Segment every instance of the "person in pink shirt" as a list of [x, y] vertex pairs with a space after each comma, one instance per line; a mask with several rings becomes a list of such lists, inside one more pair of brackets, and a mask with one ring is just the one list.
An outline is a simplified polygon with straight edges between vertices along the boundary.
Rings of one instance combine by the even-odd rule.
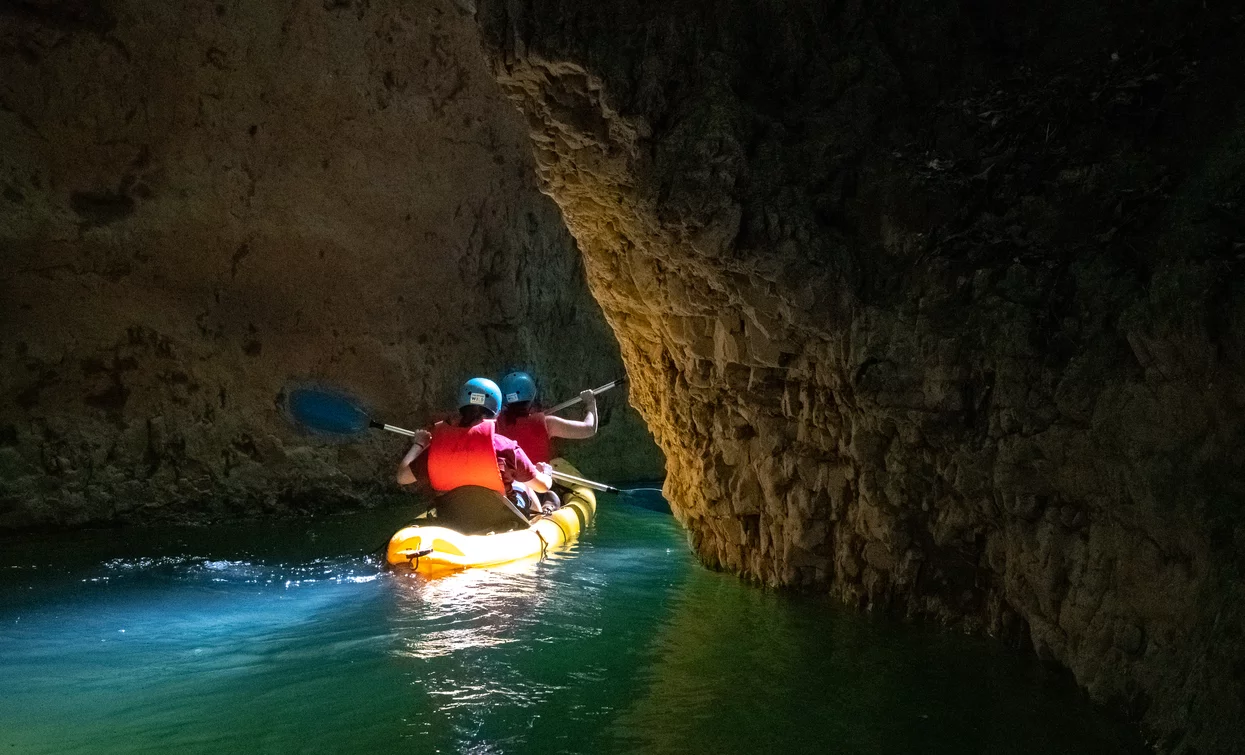
[[460, 391], [459, 416], [455, 422], [438, 422], [431, 431], [417, 430], [413, 445], [399, 464], [397, 478], [398, 484], [411, 484], [421, 476], [428, 480], [434, 489], [442, 492], [466, 485], [489, 488], [509, 498], [530, 516], [541, 513], [537, 494], [548, 491], [553, 484], [548, 463], [533, 463], [515, 441], [496, 432], [493, 419], [502, 404], [500, 391], [490, 379], [477, 378], [467, 382]]

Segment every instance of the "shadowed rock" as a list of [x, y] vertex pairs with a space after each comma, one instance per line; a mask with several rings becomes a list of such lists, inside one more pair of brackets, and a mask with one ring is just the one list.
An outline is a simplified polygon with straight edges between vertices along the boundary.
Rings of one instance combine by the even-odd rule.
[[[582, 263], [554, 205], [538, 192], [522, 125], [489, 76], [472, 23], [449, 2], [313, 4], [292, 8], [225, 1], [189, 9], [143, 0], [103, 2], [0, 2], [0, 392], [12, 400], [0, 403], [0, 529], [117, 520], [147, 522], [322, 511], [408, 498], [392, 480], [406, 441], [383, 433], [345, 444], [296, 432], [274, 405], [290, 381], [320, 381], [353, 391], [395, 424], [419, 426], [452, 403], [458, 383], [477, 372], [497, 376], [518, 365], [534, 369], [552, 401], [620, 376], [617, 346], [583, 283]], [[609, 477], [660, 475], [661, 459], [638, 417], [619, 394], [603, 400], [614, 419], [598, 441], [567, 448], [586, 472]]]
[[584, 253], [591, 288], [619, 338], [640, 408], [668, 459], [667, 493], [703, 562], [767, 584], [818, 586], [860, 606], [1010, 637], [1069, 667], [1095, 699], [1127, 710], [1168, 751], [1228, 752], [1239, 748], [1242, 735], [1242, 546], [1245, 542], [1245, 345], [1244, 238], [1238, 223], [1245, 159], [1238, 63], [1245, 48], [1240, 16], [1195, 1], [1139, 10], [1070, 2], [1039, 8], [910, 2], [865, 5], [788, 0], [649, 4], [539, 0], [527, 3], [480, 2], [478, 16], [498, 81], [527, 118], [540, 176]]

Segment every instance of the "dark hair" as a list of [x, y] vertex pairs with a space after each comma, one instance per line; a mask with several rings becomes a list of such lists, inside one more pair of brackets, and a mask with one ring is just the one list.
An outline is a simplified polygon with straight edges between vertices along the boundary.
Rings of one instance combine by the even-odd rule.
[[493, 417], [493, 412], [485, 407], [480, 405], [467, 405], [459, 408], [459, 425], [465, 427], [469, 427], [484, 419]]
[[512, 418], [516, 419], [528, 416], [532, 412], [532, 401], [523, 401], [509, 404], [503, 407], [501, 414], [508, 418]]

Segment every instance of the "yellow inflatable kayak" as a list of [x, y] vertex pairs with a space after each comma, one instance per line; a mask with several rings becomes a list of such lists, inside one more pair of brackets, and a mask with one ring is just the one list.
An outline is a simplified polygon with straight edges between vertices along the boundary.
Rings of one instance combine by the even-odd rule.
[[[548, 549], [573, 540], [594, 518], [596, 506], [595, 495], [589, 488], [577, 486], [562, 494], [562, 507], [551, 514], [528, 522], [502, 496], [488, 489], [467, 486], [450, 491], [437, 499], [435, 514], [397, 532], [388, 543], [387, 558], [388, 564], [408, 566], [421, 574], [436, 575], [469, 568], [496, 565], [541, 555]], [[579, 472], [564, 460], [556, 459], [551, 463], [557, 471], [579, 476]], [[465, 516], [454, 512], [468, 512]]]

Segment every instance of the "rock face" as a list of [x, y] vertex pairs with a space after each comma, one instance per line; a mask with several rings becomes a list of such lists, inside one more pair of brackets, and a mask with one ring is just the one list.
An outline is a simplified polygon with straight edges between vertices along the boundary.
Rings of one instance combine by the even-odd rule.
[[1225, 5], [1184, 2], [1123, 7], [1093, 0], [1021, 8], [980, 3], [827, 3], [816, 0], [671, 1], [663, 3], [486, 0], [477, 14], [498, 81], [528, 119], [543, 187], [558, 203], [586, 259], [590, 286], [620, 340], [637, 403], [668, 459], [667, 493], [703, 562], [767, 584], [817, 586], [863, 607], [936, 620], [1025, 642], [1070, 669], [1093, 696], [1137, 718], [1162, 749], [1187, 753], [1241, 751], [1245, 669], [1242, 569], [1245, 564], [1245, 127], [1240, 74], [1245, 18]]
[[[554, 400], [615, 378], [621, 371], [617, 346], [583, 281], [582, 263], [553, 203], [538, 193], [522, 123], [489, 76], [472, 20], [448, 2], [259, 4], [227, 0], [191, 7], [143, 0], [0, 1], [0, 421], [0, 528], [120, 519], [144, 521], [311, 509], [330, 510], [397, 492], [391, 471], [406, 442], [384, 433], [357, 444], [335, 444], [295, 434], [276, 409], [291, 380], [325, 381], [355, 391], [389, 422], [416, 426], [451, 403], [461, 379], [523, 365], [535, 371]], [[578, 445], [584, 472], [615, 477], [659, 474], [661, 461], [641, 422], [619, 394], [603, 405], [611, 419], [599, 442]]]

